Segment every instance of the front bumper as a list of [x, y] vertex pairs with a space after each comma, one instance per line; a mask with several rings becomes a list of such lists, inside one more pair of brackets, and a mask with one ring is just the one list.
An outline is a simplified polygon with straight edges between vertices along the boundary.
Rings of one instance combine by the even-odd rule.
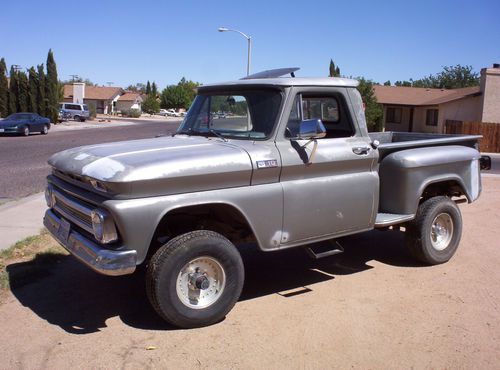
[[106, 275], [114, 276], [130, 274], [136, 270], [137, 254], [136, 250], [111, 250], [103, 248], [70, 228], [66, 227], [67, 223], [57, 216], [51, 209], [46, 211], [44, 219], [44, 225], [52, 235], [61, 245], [82, 262], [99, 273]]
[[23, 129], [21, 127], [17, 127], [1, 127], [0, 130], [0, 135], [3, 134], [18, 134], [23, 133]]

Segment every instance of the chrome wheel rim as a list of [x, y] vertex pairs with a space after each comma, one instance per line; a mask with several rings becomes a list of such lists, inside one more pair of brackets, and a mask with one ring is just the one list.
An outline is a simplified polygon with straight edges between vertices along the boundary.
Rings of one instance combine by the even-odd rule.
[[189, 261], [180, 271], [176, 283], [176, 290], [179, 300], [187, 307], [195, 309], [201, 309], [206, 308], [212, 305], [219, 299], [223, 292], [226, 281], [226, 277], [225, 272], [221, 264], [214, 258], [206, 256], [202, 256]]
[[453, 236], [454, 227], [452, 218], [449, 214], [445, 213], [441, 213], [436, 216], [433, 221], [431, 227], [431, 232], [430, 234], [432, 247], [436, 250], [441, 251], [447, 248], [450, 243]]
[[43, 131], [44, 135], [45, 134], [49, 131], [48, 130], [47, 126], [44, 126]]
[[29, 129], [27, 128], [25, 128], [23, 133], [24, 133], [25, 136], [28, 136], [29, 134]]

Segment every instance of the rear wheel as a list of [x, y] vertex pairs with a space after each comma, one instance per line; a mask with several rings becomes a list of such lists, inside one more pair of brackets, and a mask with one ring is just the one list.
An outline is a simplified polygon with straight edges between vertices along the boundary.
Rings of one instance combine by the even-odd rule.
[[81, 117], [78, 115], [76, 115], [72, 118], [76, 121], [81, 121]]
[[47, 125], [44, 125], [41, 131], [41, 134], [44, 135], [48, 134], [48, 130], [49, 130]]
[[244, 280], [244, 269], [241, 257], [237, 249], [228, 239], [217, 233], [205, 230], [198, 230], [181, 235], [171, 240], [157, 251], [150, 261], [146, 275], [147, 291], [150, 302], [159, 315], [167, 321], [176, 326], [184, 328], [201, 327], [221, 321], [232, 308], [240, 296]]
[[428, 199], [419, 206], [416, 217], [413, 221], [408, 224], [406, 235], [407, 245], [412, 255], [421, 262], [432, 265], [439, 264], [446, 262], [453, 256], [457, 249], [461, 238], [462, 228], [462, 220], [460, 211], [457, 205], [452, 200], [445, 196], [439, 196]]

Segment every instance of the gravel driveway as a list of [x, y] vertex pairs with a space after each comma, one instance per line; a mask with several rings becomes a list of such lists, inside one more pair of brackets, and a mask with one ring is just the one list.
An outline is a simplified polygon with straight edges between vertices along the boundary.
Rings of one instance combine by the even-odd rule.
[[483, 183], [483, 194], [479, 201], [471, 205], [461, 205], [464, 218], [464, 233], [457, 255], [447, 264], [431, 267], [418, 266], [404, 251], [402, 233], [375, 231], [343, 240], [346, 253], [316, 262], [306, 261], [301, 251], [272, 254], [251, 254], [245, 260], [247, 274], [243, 297], [223, 322], [206, 328], [190, 330], [174, 330], [159, 320], [147, 303], [141, 274], [115, 278], [100, 276], [79, 265], [72, 257], [65, 257], [51, 275], [14, 290], [0, 308], [0, 368], [124, 368], [128, 369], [147, 368], [352, 368], [453, 368], [498, 369], [500, 362], [500, 177], [486, 177]]

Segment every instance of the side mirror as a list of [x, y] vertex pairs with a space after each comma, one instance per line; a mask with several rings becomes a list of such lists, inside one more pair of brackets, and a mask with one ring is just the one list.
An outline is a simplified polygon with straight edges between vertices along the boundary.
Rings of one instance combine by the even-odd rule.
[[299, 127], [299, 131], [297, 135], [297, 139], [308, 140], [312, 140], [322, 138], [326, 136], [326, 130], [321, 120], [319, 119], [311, 119], [307, 120], [300, 121]]

